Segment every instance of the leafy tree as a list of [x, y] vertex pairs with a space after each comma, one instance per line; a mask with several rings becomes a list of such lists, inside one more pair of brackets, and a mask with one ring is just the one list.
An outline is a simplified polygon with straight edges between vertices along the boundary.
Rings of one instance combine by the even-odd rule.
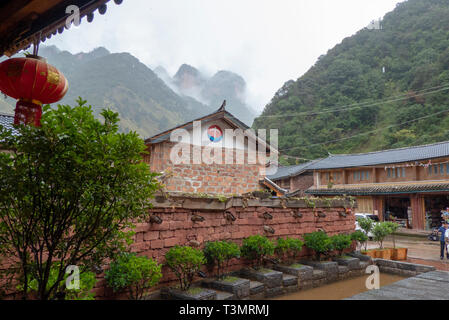
[[383, 249], [383, 242], [386, 236], [390, 234], [391, 232], [390, 226], [385, 222], [380, 222], [375, 225], [372, 231], [374, 236], [374, 240], [378, 242], [380, 250], [381, 249]]
[[368, 237], [364, 232], [360, 230], [357, 230], [351, 234], [351, 239], [357, 242], [359, 248], [361, 248], [363, 244], [367, 242], [368, 241]]
[[[374, 221], [368, 217], [360, 217], [356, 219], [360, 227], [367, 236], [372, 231], [374, 223]], [[365, 241], [365, 252], [367, 249], [367, 241]]]
[[253, 261], [253, 266], [257, 269], [261, 268], [264, 264], [264, 259], [269, 256], [273, 255], [275, 247], [273, 242], [266, 237], [261, 235], [253, 235], [244, 239], [242, 245], [240, 249], [242, 256], [249, 260]]
[[203, 251], [206, 259], [210, 264], [215, 264], [217, 267], [217, 278], [222, 279], [228, 267], [230, 259], [237, 258], [240, 256], [240, 249], [238, 245], [234, 243], [226, 241], [215, 241], [213, 242], [207, 242]]
[[398, 229], [399, 229], [400, 225], [398, 223], [390, 221], [386, 221], [388, 222], [384, 222], [387, 228], [389, 228], [389, 234], [392, 234], [393, 240], [393, 247], [396, 248], [395, 243], [395, 234]]
[[152, 259], [145, 256], [138, 256], [133, 253], [124, 252], [115, 259], [110, 265], [110, 269], [105, 272], [105, 278], [109, 286], [113, 288], [114, 291], [127, 290], [129, 295], [130, 299], [137, 300], [142, 299], [145, 289], [149, 288], [158, 283], [162, 276], [161, 270], [162, 266]]
[[[118, 114], [108, 110], [102, 111], [103, 122], [92, 115], [92, 108], [79, 98], [76, 106], [58, 105], [57, 109], [44, 108], [41, 127], [17, 126], [18, 135], [2, 127], [0, 133], [2, 148], [11, 151], [7, 153], [0, 153], [0, 182], [2, 189], [0, 196], [0, 255], [16, 259], [20, 265], [19, 279], [22, 283], [26, 300], [30, 281], [34, 278], [37, 282], [37, 297], [46, 300], [54, 297], [64, 278], [67, 265], [100, 266], [106, 257], [112, 257], [131, 242], [133, 222], [142, 221], [148, 213], [149, 199], [158, 187], [155, 176], [141, 159], [146, 146], [136, 133], [118, 133]], [[57, 263], [57, 279], [49, 286], [52, 268]]]
[[178, 279], [180, 283], [180, 290], [188, 290], [194, 278], [196, 273], [200, 270], [201, 266], [205, 264], [206, 260], [202, 251], [198, 249], [187, 246], [180, 246], [176, 245], [167, 252], [165, 256], [167, 266], [174, 272]]

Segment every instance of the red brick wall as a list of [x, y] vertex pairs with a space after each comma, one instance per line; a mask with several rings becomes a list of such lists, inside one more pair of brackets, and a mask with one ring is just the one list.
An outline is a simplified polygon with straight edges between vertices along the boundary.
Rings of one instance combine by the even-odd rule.
[[[245, 193], [261, 189], [260, 181], [264, 179], [264, 167], [258, 164], [248, 164], [246, 152], [245, 157], [244, 164], [236, 164], [236, 151], [231, 149], [222, 149], [222, 164], [193, 164], [191, 151], [190, 164], [173, 164], [170, 159], [170, 153], [174, 143], [168, 142], [164, 142], [151, 146], [149, 161], [151, 170], [155, 172], [170, 171], [170, 176], [164, 181], [165, 189], [170, 192], [198, 193], [219, 194], [235, 194], [239, 195]], [[225, 152], [233, 152], [234, 164], [225, 164]]]
[[[200, 248], [204, 247], [205, 241], [228, 240], [241, 244], [243, 238], [257, 234], [262, 234], [274, 240], [278, 237], [287, 237], [302, 238], [304, 234], [313, 232], [322, 229], [330, 235], [353, 232], [355, 227], [355, 219], [352, 213], [343, 218], [339, 213], [346, 211], [343, 206], [328, 208], [289, 208], [253, 206], [249, 207], [238, 206], [226, 209], [235, 216], [236, 220], [232, 222], [225, 219], [224, 211], [212, 210], [201, 210], [181, 208], [156, 208], [149, 210], [164, 221], [160, 224], [145, 223], [137, 225], [135, 240], [132, 250], [140, 255], [144, 255], [154, 258], [160, 263], [165, 262], [164, 254], [175, 245], [187, 245], [193, 240], [200, 243]], [[110, 289], [105, 288], [105, 280], [101, 278], [96, 287], [97, 297], [108, 296], [112, 293]], [[164, 285], [176, 279], [165, 265], [162, 270], [164, 275], [159, 285]], [[234, 260], [230, 270], [236, 270], [242, 268], [245, 264], [245, 260]], [[204, 222], [194, 222], [190, 219], [194, 213], [205, 218]], [[264, 226], [270, 226], [275, 230], [275, 234], [269, 234], [264, 230]], [[314, 254], [304, 247], [301, 255], [308, 256]], [[274, 219], [264, 219], [262, 214], [266, 212], [270, 213]], [[303, 214], [303, 218], [294, 218], [293, 213], [298, 211]], [[321, 218], [317, 216], [318, 211], [324, 212], [327, 217]], [[209, 271], [204, 267], [205, 272]], [[205, 203], [209, 200], [205, 199]]]

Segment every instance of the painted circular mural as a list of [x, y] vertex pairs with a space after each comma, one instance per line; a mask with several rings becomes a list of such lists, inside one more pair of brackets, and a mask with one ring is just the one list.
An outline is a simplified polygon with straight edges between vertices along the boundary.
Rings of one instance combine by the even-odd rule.
[[220, 127], [216, 125], [213, 125], [208, 128], [207, 132], [209, 140], [213, 142], [217, 142], [221, 141], [223, 137], [223, 133]]

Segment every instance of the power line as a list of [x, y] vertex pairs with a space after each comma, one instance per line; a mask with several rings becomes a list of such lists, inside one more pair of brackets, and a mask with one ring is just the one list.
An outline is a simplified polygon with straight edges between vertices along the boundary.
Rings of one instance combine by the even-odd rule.
[[429, 115], [410, 120], [397, 124], [392, 125], [377, 129], [357, 134], [347, 137], [332, 140], [320, 143], [317, 143], [304, 146], [299, 146], [281, 150], [279, 150], [279, 152], [283, 152], [299, 148], [307, 147], [311, 147], [336, 142], [350, 139], [356, 137], [370, 134], [376, 132], [384, 130], [414, 122], [444, 113], [449, 111], [449, 109], [441, 111]]
[[[332, 108], [325, 109], [321, 111], [313, 111], [294, 113], [290, 114], [272, 115], [261, 115], [257, 118], [275, 118], [288, 117], [324, 114], [356, 109], [371, 107], [392, 102], [404, 100], [410, 98], [409, 93], [406, 93], [398, 96], [393, 96], [394, 99], [386, 100], [381, 100], [377, 102], [371, 102], [357, 103], [349, 105]], [[435, 93], [442, 91], [449, 90], [449, 83], [440, 86], [432, 87], [414, 92], [417, 95], [423, 96]], [[427, 92], [426, 91], [430, 90], [438, 88], [440, 89]]]

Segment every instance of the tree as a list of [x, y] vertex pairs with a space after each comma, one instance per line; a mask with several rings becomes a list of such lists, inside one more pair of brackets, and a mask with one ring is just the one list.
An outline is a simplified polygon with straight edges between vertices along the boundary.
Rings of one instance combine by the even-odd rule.
[[[146, 217], [150, 198], [159, 185], [146, 164], [141, 160], [146, 146], [136, 132], [118, 133], [118, 114], [108, 110], [102, 110], [103, 122], [93, 116], [91, 105], [86, 107], [86, 102], [79, 98], [74, 108], [67, 105], [58, 105], [57, 109], [44, 108], [41, 127], [17, 126], [18, 135], [2, 127], [0, 134], [3, 149], [12, 151], [8, 153], [0, 153], [0, 182], [2, 189], [0, 196], [0, 255], [15, 258], [20, 266], [18, 278], [22, 283], [26, 300], [30, 279], [37, 279], [37, 298], [45, 300], [54, 298], [69, 265], [100, 266], [106, 257], [112, 257], [131, 241], [133, 223], [141, 221]], [[51, 270], [55, 263], [59, 264], [54, 285], [48, 286]]]
[[[368, 217], [360, 217], [356, 219], [360, 227], [363, 231], [368, 236], [371, 230], [373, 229], [374, 221]], [[367, 241], [365, 241], [365, 252], [367, 249]]]

